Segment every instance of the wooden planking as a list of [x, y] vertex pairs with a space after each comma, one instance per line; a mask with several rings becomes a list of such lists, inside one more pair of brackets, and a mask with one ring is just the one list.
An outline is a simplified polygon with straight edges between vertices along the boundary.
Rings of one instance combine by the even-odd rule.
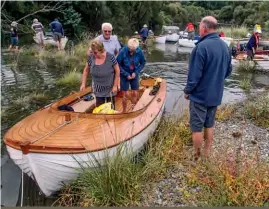
[[[150, 97], [153, 99], [149, 106], [139, 115], [128, 116], [115, 119], [82, 118], [81, 117], [73, 118], [71, 123], [61, 128], [52, 134], [42, 138], [32, 144], [30, 150], [32, 152], [55, 153], [71, 153], [86, 152], [82, 150], [93, 151], [99, 150], [113, 146], [139, 133], [152, 122], [159, 112], [165, 100], [166, 94], [166, 83], [164, 80], [156, 96], [150, 96], [148, 94], [150, 89], [146, 89], [139, 101], [143, 106], [151, 101]], [[64, 122], [64, 115], [58, 115], [57, 112], [50, 112], [48, 107], [29, 116], [13, 127], [8, 131], [4, 138], [10, 141], [4, 140], [7, 144], [12, 141], [18, 141], [22, 142], [35, 140], [54, 129]], [[118, 97], [116, 100], [116, 108], [119, 112], [122, 108], [122, 98]], [[10, 143], [13, 148], [20, 149], [19, 144]], [[127, 100], [128, 109], [130, 109], [132, 105], [130, 100]], [[31, 128], [28, 127], [30, 123]]]

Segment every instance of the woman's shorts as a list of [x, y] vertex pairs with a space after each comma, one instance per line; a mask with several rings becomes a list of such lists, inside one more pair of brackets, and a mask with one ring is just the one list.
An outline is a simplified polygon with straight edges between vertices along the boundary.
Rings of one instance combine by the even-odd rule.
[[131, 90], [138, 90], [139, 88], [139, 77], [137, 74], [136, 77], [133, 79], [129, 80], [126, 78], [121, 76], [120, 79], [120, 90], [123, 91], [127, 91], [129, 90], [129, 86], [131, 86]]

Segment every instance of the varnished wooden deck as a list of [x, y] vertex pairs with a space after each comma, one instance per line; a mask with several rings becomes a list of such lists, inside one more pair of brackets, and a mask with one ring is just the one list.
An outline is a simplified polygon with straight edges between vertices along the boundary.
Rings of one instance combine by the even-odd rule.
[[[132, 105], [130, 100], [128, 100], [127, 107], [129, 113], [124, 114], [106, 115], [101, 115], [82, 112], [89, 109], [90, 103], [94, 104], [93, 100], [87, 103], [82, 102], [81, 111], [74, 112], [58, 111], [56, 107], [62, 104], [69, 104], [74, 100], [75, 96], [67, 96], [49, 107], [39, 110], [18, 123], [9, 130], [4, 137], [4, 142], [8, 145], [16, 149], [20, 149], [25, 153], [31, 152], [52, 153], [81, 153], [89, 151], [95, 151], [114, 146], [136, 135], [145, 129], [156, 117], [164, 104], [166, 95], [166, 81], [163, 81], [158, 92], [155, 96], [149, 95], [150, 89], [146, 88], [139, 101], [132, 111]], [[122, 99], [120, 96], [116, 98], [116, 111], [122, 112]], [[79, 110], [79, 105], [73, 104], [75, 110]]]

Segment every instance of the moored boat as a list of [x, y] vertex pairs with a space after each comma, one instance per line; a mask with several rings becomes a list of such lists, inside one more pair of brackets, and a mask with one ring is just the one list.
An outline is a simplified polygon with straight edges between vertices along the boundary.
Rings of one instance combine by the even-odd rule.
[[[122, 95], [120, 91], [115, 98], [115, 107], [118, 112], [113, 114], [93, 113], [93, 109], [95, 105], [95, 100], [85, 101], [92, 89], [89, 87], [83, 91], [73, 93], [37, 111], [11, 127], [4, 136], [4, 142], [11, 158], [20, 168], [23, 172], [28, 174], [37, 184], [42, 192], [47, 196], [49, 196], [60, 189], [64, 183], [70, 183], [78, 177], [81, 166], [85, 166], [93, 169], [98, 166], [103, 164], [106, 156], [110, 157], [114, 155], [119, 147], [125, 147], [126, 153], [136, 153], [140, 151], [147, 142], [149, 137], [156, 129], [164, 110], [164, 106], [166, 98], [166, 81], [161, 79], [147, 78], [140, 81], [139, 99], [137, 103], [133, 106], [130, 100], [128, 100], [127, 113], [121, 113], [122, 109]], [[74, 111], [60, 110], [59, 107], [65, 107]]]
[[193, 40], [183, 39], [179, 39], [178, 42], [179, 46], [191, 48], [194, 48], [195, 46], [195, 42], [196, 44], [197, 40]]
[[[56, 46], [57, 48], [58, 44], [54, 39], [52, 33], [46, 33], [46, 34], [44, 38], [44, 45], [49, 45]], [[61, 42], [62, 48], [63, 49], [65, 48], [67, 41], [68, 43], [68, 38], [65, 36], [61, 38]], [[39, 44], [39, 41], [36, 36], [33, 36], [34, 41], [38, 44]]]
[[166, 36], [159, 36], [155, 37], [154, 43], [155, 41], [155, 43], [159, 43], [164, 44], [166, 41]]

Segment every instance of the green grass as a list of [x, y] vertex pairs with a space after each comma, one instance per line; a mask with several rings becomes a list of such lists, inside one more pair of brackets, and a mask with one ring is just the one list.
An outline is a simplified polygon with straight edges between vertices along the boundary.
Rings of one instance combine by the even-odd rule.
[[82, 72], [77, 72], [76, 67], [74, 70], [64, 74], [64, 76], [58, 80], [56, 82], [57, 85], [78, 85], [81, 81], [82, 76]]
[[[134, 153], [130, 152], [131, 153], [122, 156], [122, 151], [117, 151], [113, 158], [105, 157], [103, 166], [95, 170], [91, 170], [84, 165], [82, 167], [82, 172], [80, 177], [70, 185], [66, 186], [63, 190], [59, 198], [54, 205], [65, 206], [136, 206], [138, 205], [147, 184], [158, 180], [165, 173], [166, 167], [172, 164], [177, 159], [181, 159], [183, 156], [185, 145], [189, 143], [190, 139], [190, 132], [188, 126], [182, 121], [178, 119], [174, 120], [170, 119], [163, 119], [160, 124], [154, 135], [150, 137], [149, 142], [146, 146], [145, 150], [134, 158]], [[72, 201], [70, 201], [70, 197], [72, 197]]]
[[269, 94], [258, 97], [259, 98], [253, 99], [255, 100], [247, 101], [244, 106], [245, 108], [245, 112], [248, 118], [253, 120], [256, 124], [265, 128], [269, 128]]
[[244, 89], [245, 90], [249, 90], [251, 87], [251, 79], [247, 77], [243, 77], [245, 78], [242, 80], [241, 79], [239, 84], [240, 88]]
[[252, 61], [244, 60], [240, 60], [238, 65], [237, 68], [238, 71], [252, 72], [256, 70], [256, 63]]
[[218, 30], [218, 32], [223, 31], [226, 37], [237, 38], [245, 38], [245, 37], [248, 32], [248, 31], [247, 27], [243, 26], [239, 26], [241, 27], [220, 27]]

